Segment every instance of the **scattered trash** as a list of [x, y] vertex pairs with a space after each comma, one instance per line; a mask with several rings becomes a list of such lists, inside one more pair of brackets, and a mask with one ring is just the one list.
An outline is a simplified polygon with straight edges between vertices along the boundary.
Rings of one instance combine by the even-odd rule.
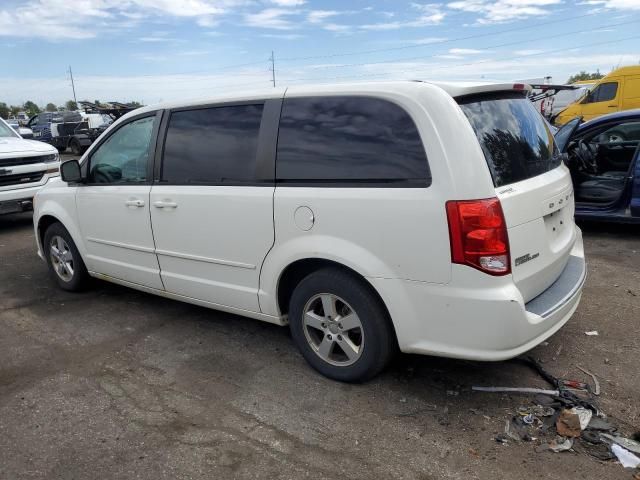
[[633, 296], [635, 297], [636, 295], [637, 297], [636, 293], [634, 293], [631, 289], [627, 289], [627, 293], [628, 293]]
[[400, 403], [406, 403], [407, 401], [406, 397], [401, 397], [399, 400]]
[[457, 396], [459, 395], [459, 391], [453, 390], [447, 390], [446, 393], [449, 396]]
[[[493, 437], [497, 443], [507, 444], [513, 442], [532, 442], [540, 439], [535, 448], [536, 452], [550, 451], [557, 453], [571, 450], [578, 453], [583, 453], [600, 461], [607, 461], [617, 459], [627, 468], [640, 468], [640, 432], [635, 433], [630, 439], [616, 434], [617, 428], [608, 421], [606, 415], [599, 409], [596, 396], [600, 395], [601, 387], [597, 377], [591, 372], [580, 366], [576, 367], [593, 380], [593, 384], [571, 379], [558, 378], [546, 371], [541, 362], [529, 357], [515, 359], [532, 368], [547, 382], [551, 385], [551, 389], [523, 387], [472, 387], [473, 391], [496, 393], [512, 393], [531, 394], [534, 404], [520, 406], [517, 410], [517, 414], [505, 421], [504, 432]], [[584, 332], [589, 335], [598, 335], [597, 331]], [[637, 475], [633, 480], [640, 480], [640, 470]]]
[[635, 468], [640, 467], [640, 458], [635, 455], [624, 448], [616, 444], [615, 444], [610, 448], [624, 468]]
[[571, 409], [563, 409], [556, 422], [556, 427], [558, 434], [564, 437], [570, 437], [575, 438], [580, 437], [582, 429], [579, 415]]
[[591, 411], [583, 407], [573, 407], [570, 411], [578, 415], [580, 423], [581, 430], [586, 429], [593, 415]]
[[593, 392], [596, 396], [600, 395], [600, 385], [595, 375], [580, 366], [576, 367], [584, 373], [590, 376], [593, 380], [594, 384], [594, 388]]
[[588, 425], [588, 429], [592, 430], [603, 431], [615, 431], [616, 427], [612, 426], [610, 423], [603, 419], [593, 415]]
[[630, 451], [635, 453], [640, 454], [640, 442], [634, 440], [619, 436], [615, 436], [608, 434], [602, 434], [601, 436], [606, 439], [612, 442], [621, 446]]
[[511, 387], [489, 387], [473, 386], [471, 390], [484, 392], [497, 393], [534, 393], [555, 396], [559, 395], [559, 390], [552, 390], [536, 388], [529, 388], [525, 387], [521, 388]]
[[518, 408], [518, 413], [523, 416], [533, 415], [537, 417], [547, 417], [555, 415], [555, 409], [549, 406], [537, 405], [528, 407], [526, 406], [522, 406]]
[[585, 335], [590, 336], [599, 336], [598, 331], [587, 331], [586, 330]]
[[570, 438], [565, 438], [561, 436], [557, 436], [556, 438], [547, 444], [549, 449], [550, 450], [556, 453], [571, 450], [573, 446], [573, 440]]
[[521, 439], [520, 435], [516, 432], [512, 431], [511, 426], [511, 422], [508, 420], [506, 420], [504, 430], [504, 434], [506, 437], [511, 439], [517, 442], [519, 442]]

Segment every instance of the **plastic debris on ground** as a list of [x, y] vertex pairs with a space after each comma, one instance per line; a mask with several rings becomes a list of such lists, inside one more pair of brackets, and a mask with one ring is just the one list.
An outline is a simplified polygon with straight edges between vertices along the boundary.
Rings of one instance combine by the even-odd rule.
[[611, 448], [613, 452], [624, 468], [636, 468], [640, 467], [640, 458], [635, 455], [617, 444], [613, 444]]
[[544, 369], [540, 363], [531, 358], [521, 358], [516, 359], [535, 370], [552, 388], [473, 386], [472, 390], [477, 392], [498, 393], [527, 394], [532, 396], [533, 404], [520, 406], [515, 415], [505, 421], [504, 431], [494, 437], [497, 442], [507, 445], [512, 442], [535, 442], [537, 452], [548, 451], [558, 453], [569, 451], [584, 453], [600, 461], [618, 460], [627, 468], [640, 468], [640, 433], [633, 439], [622, 436], [599, 408], [595, 396], [600, 395], [600, 385], [595, 375], [582, 367], [576, 367], [591, 378], [593, 385], [578, 380], [557, 378]]
[[573, 440], [569, 438], [565, 438], [561, 436], [557, 436], [557, 437], [547, 444], [548, 449], [556, 453], [571, 450], [573, 446]]
[[598, 331], [587, 331], [586, 330], [585, 335], [590, 336], [598, 336]]
[[628, 450], [637, 454], [640, 454], [640, 442], [634, 440], [619, 436], [615, 436], [608, 434], [602, 434], [602, 437], [608, 440], [623, 447]]

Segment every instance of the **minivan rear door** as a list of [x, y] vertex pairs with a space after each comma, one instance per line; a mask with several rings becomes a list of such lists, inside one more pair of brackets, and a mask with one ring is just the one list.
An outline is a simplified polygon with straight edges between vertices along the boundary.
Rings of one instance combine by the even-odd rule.
[[152, 226], [162, 281], [168, 292], [215, 304], [255, 312], [260, 312], [258, 297], [260, 267], [274, 241], [273, 210], [275, 148], [278, 117], [281, 103], [280, 99], [182, 108], [168, 111], [163, 148], [158, 152], [156, 177], [150, 196]]
[[494, 182], [496, 195], [500, 200], [507, 224], [511, 258], [512, 276], [526, 302], [540, 294], [556, 280], [566, 266], [576, 238], [574, 223], [574, 203], [571, 177], [545, 121], [522, 92], [505, 91], [462, 97], [457, 99], [474, 130], [481, 146]]

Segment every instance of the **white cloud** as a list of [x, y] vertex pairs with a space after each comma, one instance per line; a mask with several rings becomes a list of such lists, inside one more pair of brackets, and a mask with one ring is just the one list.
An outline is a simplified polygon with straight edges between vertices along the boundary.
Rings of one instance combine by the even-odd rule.
[[486, 53], [486, 51], [474, 49], [464, 48], [453, 48], [449, 50], [449, 54], [458, 55], [474, 55], [484, 53]]
[[428, 37], [424, 38], [418, 39], [411, 41], [402, 43], [410, 43], [418, 45], [425, 45], [437, 43], [441, 43], [447, 41], [447, 38], [441, 37]]
[[306, 3], [306, 0], [271, 0], [271, 4], [272, 3], [278, 6], [285, 7], [291, 7], [300, 6]]
[[[562, 3], [562, 0], [456, 0], [447, 4], [448, 8], [479, 14], [478, 24], [503, 23], [533, 16], [549, 15], [551, 11], [543, 7], [547, 7]], [[632, 0], [618, 0], [621, 1], [634, 1]]]
[[352, 27], [348, 25], [339, 24], [333, 23], [326, 23], [328, 24], [324, 24], [322, 28], [326, 30], [338, 33], [346, 33], [351, 31]]
[[340, 14], [340, 12], [333, 10], [313, 10], [308, 13], [307, 18], [308, 22], [316, 24], [321, 23], [325, 20], [332, 17], [336, 16]]
[[306, 36], [299, 34], [262, 34], [261, 36], [265, 38], [270, 38], [284, 40], [294, 40], [303, 38]]
[[73, 0], [26, 0], [19, 4], [8, 5], [4, 4], [0, 6], [0, 36], [19, 36], [44, 38], [50, 40], [69, 39], [82, 39], [94, 37], [103, 32], [113, 34], [114, 29], [134, 26], [148, 18], [162, 16], [192, 18], [198, 25], [211, 27], [217, 23], [219, 18], [237, 8], [248, 4], [251, 0]]
[[586, 0], [580, 4], [589, 5], [596, 5], [611, 9], [630, 10], [640, 10], [640, 1], [636, 0]]
[[371, 24], [366, 24], [359, 27], [364, 30], [377, 31], [396, 30], [406, 28], [421, 27], [441, 24], [447, 14], [441, 10], [441, 4], [424, 4], [412, 3], [411, 6], [420, 13], [413, 20], [386, 22]]
[[257, 13], [245, 14], [245, 24], [253, 27], [277, 29], [284, 30], [292, 29], [297, 26], [285, 17], [295, 15], [299, 12], [295, 10], [291, 10], [280, 8], [268, 8]]

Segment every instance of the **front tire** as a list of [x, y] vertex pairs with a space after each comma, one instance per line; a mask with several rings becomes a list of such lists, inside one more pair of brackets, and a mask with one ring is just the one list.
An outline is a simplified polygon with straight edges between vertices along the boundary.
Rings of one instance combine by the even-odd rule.
[[380, 372], [388, 363], [395, 352], [397, 344], [391, 322], [382, 303], [370, 286], [356, 276], [335, 268], [327, 268], [310, 274], [299, 283], [292, 295], [289, 308], [289, 321], [293, 339], [302, 354], [310, 365], [324, 375], [335, 380], [349, 382], [361, 382], [371, 378]]
[[89, 280], [89, 276], [85, 265], [70, 235], [61, 223], [55, 223], [48, 227], [45, 233], [43, 241], [43, 248], [50, 274], [59, 287], [68, 291], [82, 291], [87, 285]]

